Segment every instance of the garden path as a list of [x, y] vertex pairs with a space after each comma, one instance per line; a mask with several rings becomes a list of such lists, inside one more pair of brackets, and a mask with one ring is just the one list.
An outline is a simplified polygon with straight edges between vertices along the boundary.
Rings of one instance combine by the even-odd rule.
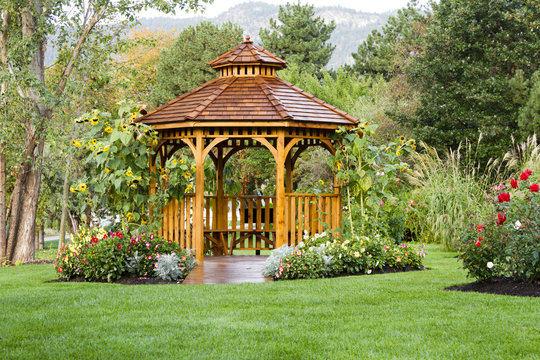
[[205, 256], [204, 263], [198, 266], [193, 270], [189, 274], [182, 284], [227, 284], [250, 283], [258, 283], [272, 281], [272, 278], [265, 278], [262, 274], [262, 269], [268, 256], [235, 255], [231, 256]]

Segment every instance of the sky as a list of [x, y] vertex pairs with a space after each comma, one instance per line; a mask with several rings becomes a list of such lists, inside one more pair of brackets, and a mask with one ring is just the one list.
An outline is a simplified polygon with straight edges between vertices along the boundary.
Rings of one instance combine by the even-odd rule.
[[[323, 0], [300, 0], [302, 4], [308, 3], [314, 5], [315, 7], [332, 6], [340, 6], [353, 9], [364, 12], [374, 12], [379, 13], [391, 10], [399, 9], [405, 7], [409, 0]], [[202, 15], [206, 17], [214, 17], [227, 10], [231, 7], [238, 4], [248, 2], [255, 2], [248, 0], [214, 0], [212, 4], [206, 5], [207, 9]], [[277, 5], [282, 5], [288, 2], [295, 3], [297, 0], [259, 0], [261, 1]], [[164, 15], [156, 11], [147, 11], [141, 14], [141, 17], [147, 17], [162, 16]], [[175, 17], [189, 17], [194, 16], [193, 12], [187, 13], [184, 11], [178, 11]], [[421, 3], [426, 3], [426, 1], [421, 1]]]

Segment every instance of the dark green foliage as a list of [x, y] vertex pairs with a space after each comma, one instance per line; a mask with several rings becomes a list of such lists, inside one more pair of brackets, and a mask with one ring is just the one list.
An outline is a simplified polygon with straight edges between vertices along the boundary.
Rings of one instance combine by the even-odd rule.
[[518, 118], [518, 125], [523, 139], [532, 134], [533, 133], [540, 134], [540, 70], [537, 70], [533, 75], [531, 79], [530, 92], [528, 99], [524, 105], [520, 110]]
[[280, 6], [278, 17], [280, 24], [274, 19], [270, 19], [270, 30], [262, 28], [259, 34], [265, 48], [290, 63], [298, 64], [301, 70], [311, 73], [317, 72], [327, 64], [335, 47], [328, 42], [332, 33], [335, 28], [335, 24], [333, 21], [326, 25], [321, 17], [314, 17], [314, 6], [310, 5], [292, 4], [288, 3], [284, 6]]
[[415, 116], [402, 116], [401, 120], [415, 128], [418, 137], [440, 149], [450, 147], [455, 148], [466, 139], [477, 139], [481, 133], [483, 138], [478, 154], [483, 161], [503, 154], [511, 145], [511, 136], [518, 133], [518, 116], [522, 101], [516, 99], [515, 92], [511, 91], [518, 68], [525, 78], [530, 78], [540, 62], [540, 2], [524, 0], [442, 0], [437, 7], [426, 34], [426, 47], [423, 54], [415, 60], [409, 77], [421, 89], [421, 105]]
[[391, 16], [381, 30], [373, 30], [364, 42], [359, 45], [357, 52], [352, 54], [355, 61], [348, 69], [358, 75], [383, 75], [385, 79], [389, 79], [398, 74], [402, 73], [410, 58], [422, 53], [424, 45], [424, 36], [427, 25], [431, 17], [431, 13], [425, 13], [419, 6], [417, 0], [412, 0], [407, 7], [399, 10], [396, 16]]
[[182, 31], [172, 46], [162, 52], [157, 66], [156, 81], [152, 94], [153, 105], [160, 105], [217, 77], [217, 72], [206, 64], [240, 44], [242, 40], [243, 31], [240, 27], [229, 22], [224, 24], [220, 27], [209, 22], [202, 22], [195, 26], [189, 26]]

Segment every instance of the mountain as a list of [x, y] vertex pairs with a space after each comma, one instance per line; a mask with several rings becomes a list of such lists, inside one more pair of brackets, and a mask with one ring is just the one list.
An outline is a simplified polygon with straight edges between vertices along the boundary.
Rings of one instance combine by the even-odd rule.
[[[353, 62], [351, 54], [357, 50], [358, 46], [372, 30], [382, 27], [392, 13], [377, 14], [360, 12], [355, 10], [336, 6], [315, 8], [316, 16], [320, 16], [327, 21], [335, 20], [336, 28], [333, 33], [330, 42], [336, 46], [332, 57], [327, 68], [336, 68], [344, 64]], [[245, 35], [249, 35], [256, 43], [261, 44], [259, 33], [260, 28], [269, 26], [269, 18], [277, 19], [279, 6], [261, 2], [250, 2], [237, 5], [216, 17], [208, 18], [202, 16], [180, 19], [163, 17], [141, 18], [139, 27], [168, 30], [176, 29], [180, 31], [184, 28], [204, 20], [219, 24], [230, 21], [239, 25], [244, 29]]]

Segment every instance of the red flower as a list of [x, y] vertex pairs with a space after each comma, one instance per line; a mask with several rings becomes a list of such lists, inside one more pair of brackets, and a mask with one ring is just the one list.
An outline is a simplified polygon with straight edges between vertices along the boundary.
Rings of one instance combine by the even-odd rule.
[[518, 188], [518, 185], [517, 180], [513, 179], [511, 179], [511, 183], [510, 181], [512, 188], [514, 188], [514, 189]]
[[520, 175], [520, 180], [523, 180], [524, 181], [528, 179], [528, 178], [532, 173], [532, 171], [528, 169]]
[[481, 245], [481, 241], [478, 241], [474, 244], [478, 247], [482, 246]]
[[136, 244], [136, 240], [134, 239], [132, 239], [131, 242], [131, 244]]
[[539, 192], [539, 185], [537, 184], [532, 184], [529, 188], [531, 192]]
[[485, 226], [483, 225], [477, 225], [477, 228], [478, 232], [482, 232], [485, 228]]
[[121, 249], [123, 247], [119, 244], [117, 244], [117, 249]]
[[105, 239], [109, 237], [105, 234], [103, 237], [103, 239]]
[[478, 240], [481, 241], [484, 239], [481, 237], [479, 237]]
[[58, 268], [59, 272], [63, 272], [63, 268], [61, 267]]
[[499, 203], [505, 202], [509, 202], [510, 200], [510, 194], [508, 193], [502, 193], [498, 195], [498, 199]]
[[86, 260], [84, 259], [81, 260], [83, 261], [81, 262], [86, 263]]
[[497, 225], [502, 225], [506, 220], [506, 215], [503, 213], [498, 213], [498, 216]]
[[98, 238], [93, 236], [92, 238], [92, 242], [94, 243], [97, 243], [98, 242]]

